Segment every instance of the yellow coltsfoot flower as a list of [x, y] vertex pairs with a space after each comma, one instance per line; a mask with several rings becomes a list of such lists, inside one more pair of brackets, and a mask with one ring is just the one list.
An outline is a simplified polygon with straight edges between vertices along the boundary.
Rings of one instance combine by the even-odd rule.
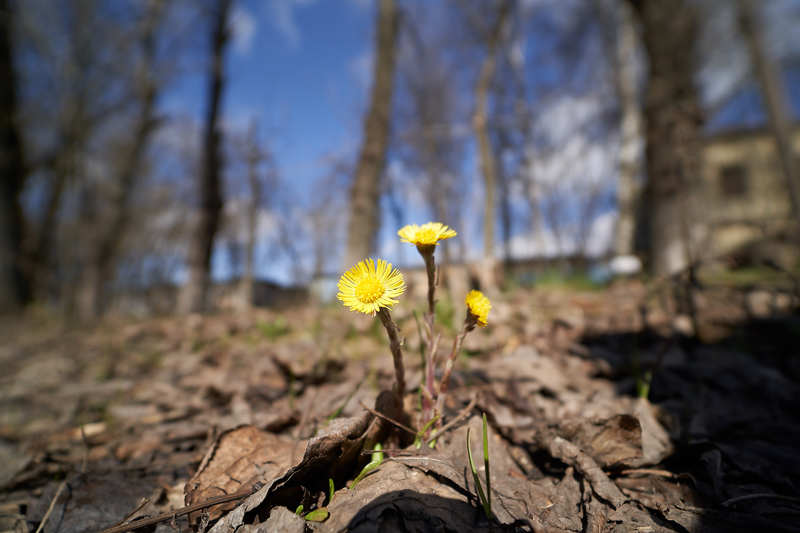
[[405, 285], [402, 274], [389, 263], [381, 259], [377, 259], [377, 264], [371, 259], [365, 259], [344, 273], [338, 283], [339, 292], [336, 297], [347, 307], [354, 311], [374, 315], [382, 308], [390, 308], [398, 302], [397, 298], [405, 292]]
[[398, 232], [402, 242], [406, 242], [420, 247], [437, 245], [440, 240], [451, 238], [457, 235], [456, 231], [441, 223], [437, 222], [430, 222], [420, 226], [413, 224], [404, 226]]
[[480, 327], [487, 326], [488, 314], [491, 308], [491, 303], [489, 299], [479, 291], [473, 290], [467, 294], [465, 300], [468, 310], [468, 322], [471, 317]]

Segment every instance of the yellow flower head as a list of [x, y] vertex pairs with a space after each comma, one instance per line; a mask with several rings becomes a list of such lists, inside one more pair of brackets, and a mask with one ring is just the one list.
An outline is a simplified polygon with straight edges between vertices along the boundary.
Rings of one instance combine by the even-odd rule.
[[488, 314], [491, 308], [491, 303], [489, 299], [479, 291], [473, 290], [466, 295], [465, 301], [468, 309], [468, 316], [471, 315], [477, 320], [477, 324], [482, 327], [487, 325]]
[[439, 241], [453, 237], [457, 235], [456, 231], [441, 223], [437, 222], [430, 222], [419, 226], [415, 224], [405, 226], [398, 231], [398, 235], [401, 237], [401, 241], [420, 246], [432, 246], [437, 245]]
[[344, 273], [338, 283], [339, 292], [336, 297], [347, 307], [354, 311], [374, 315], [379, 309], [384, 307], [389, 308], [398, 302], [397, 298], [406, 290], [402, 274], [389, 263], [381, 259], [377, 259], [377, 267], [373, 259], [365, 259]]

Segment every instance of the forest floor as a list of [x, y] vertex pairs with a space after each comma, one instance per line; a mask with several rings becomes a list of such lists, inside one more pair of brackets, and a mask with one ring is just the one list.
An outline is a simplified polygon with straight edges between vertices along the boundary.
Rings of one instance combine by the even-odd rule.
[[[605, 290], [517, 289], [494, 298], [489, 326], [470, 333], [452, 379], [436, 447], [406, 445], [409, 435], [372, 413], [380, 392], [392, 388], [392, 361], [379, 320], [351, 313], [338, 305], [134, 320], [111, 319], [90, 328], [72, 326], [36, 313], [0, 327], [0, 531], [94, 532], [117, 525], [142, 531], [432, 531], [800, 531], [800, 299], [792, 286], [708, 286], [695, 292], [696, 320], [674, 303], [672, 286], [660, 292], [637, 282], [621, 282]], [[415, 391], [422, 380], [420, 341], [414, 316], [400, 304], [392, 312], [406, 340], [407, 389]], [[481, 414], [487, 416], [492, 519], [485, 517], [470, 470], [466, 440], [469, 427], [479, 479], [484, 480]], [[440, 357], [445, 354], [464, 311], [444, 306], [437, 325], [444, 334]], [[384, 461], [353, 487], [351, 482], [370, 459], [371, 444], [379, 439], [385, 447]], [[417, 413], [418, 395], [407, 394], [406, 412]]]

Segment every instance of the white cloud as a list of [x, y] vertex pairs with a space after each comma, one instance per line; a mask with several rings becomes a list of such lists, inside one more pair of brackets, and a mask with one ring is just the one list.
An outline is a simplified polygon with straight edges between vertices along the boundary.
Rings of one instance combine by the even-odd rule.
[[544, 134], [545, 139], [549, 144], [557, 146], [567, 138], [575, 135], [582, 125], [596, 119], [608, 104], [604, 99], [604, 95], [597, 92], [592, 92], [580, 95], [561, 95], [552, 97], [542, 105], [537, 117], [537, 130]]
[[517, 236], [512, 241], [512, 253], [515, 257], [550, 256], [561, 254], [585, 253], [591, 256], [601, 255], [607, 251], [613, 230], [614, 211], [607, 211], [600, 206], [613, 189], [616, 176], [619, 146], [617, 132], [613, 128], [604, 135], [592, 134], [607, 107], [602, 94], [581, 95], [560, 95], [550, 99], [537, 117], [535, 126], [537, 143], [530, 147], [531, 200], [538, 205], [539, 219], [535, 224], [538, 228], [535, 232]]
[[296, 47], [300, 44], [302, 36], [299, 28], [295, 19], [295, 8], [307, 6], [315, 2], [317, 0], [271, 0], [269, 4], [269, 11], [270, 19], [275, 27], [283, 36], [291, 47]]
[[617, 216], [616, 212], [609, 211], [596, 218], [593, 222], [590, 230], [586, 248], [587, 255], [594, 257], [602, 256], [611, 250]]
[[[521, 259], [536, 257], [555, 257], [562, 253], [567, 255], [580, 252], [579, 248], [580, 244], [570, 231], [561, 236], [561, 243], [553, 231], [548, 228], [540, 227], [537, 231], [513, 236], [510, 242], [512, 258]], [[594, 219], [588, 233], [588, 237], [585, 252], [589, 257], [600, 257], [609, 251], [611, 247], [616, 216], [616, 212], [608, 211]], [[501, 251], [498, 246], [498, 257]]]
[[251, 51], [256, 31], [257, 22], [255, 18], [251, 12], [242, 7], [238, 6], [233, 11], [230, 24], [233, 36], [233, 46], [235, 51], [240, 54], [245, 55]]

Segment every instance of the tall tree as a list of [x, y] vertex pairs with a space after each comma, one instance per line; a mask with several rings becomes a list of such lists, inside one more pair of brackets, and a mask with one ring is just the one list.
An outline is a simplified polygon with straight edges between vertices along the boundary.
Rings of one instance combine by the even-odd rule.
[[800, 227], [800, 171], [793, 153], [790, 120], [791, 114], [781, 79], [780, 69], [770, 57], [765, 49], [760, 22], [757, 17], [756, 4], [751, 0], [739, 0], [739, 26], [749, 49], [751, 63], [759, 82], [766, 107], [769, 125], [774, 139], [780, 164], [788, 190], [792, 213], [796, 222]]
[[379, 207], [381, 187], [380, 183], [385, 164], [386, 153], [389, 137], [396, 50], [396, 40], [399, 16], [393, 0], [380, 0], [377, 15], [376, 49], [373, 70], [373, 82], [370, 100], [370, 106], [364, 122], [364, 138], [351, 189], [351, 200], [345, 264], [348, 267], [367, 256], [373, 251], [380, 224], [380, 211]]
[[84, 316], [97, 316], [102, 312], [107, 304], [108, 285], [113, 279], [119, 250], [131, 218], [131, 197], [142, 168], [145, 152], [157, 122], [155, 114], [159, 87], [156, 77], [156, 33], [162, 13], [162, 0], [149, 0], [141, 19], [139, 43], [141, 59], [134, 75], [135, 94], [141, 102], [139, 112], [133, 125], [131, 143], [124, 151], [117, 179], [111, 197], [112, 212], [110, 220], [99, 231], [99, 237], [91, 264], [87, 266], [87, 289], [86, 307], [81, 311]]
[[248, 310], [253, 305], [255, 252], [258, 224], [258, 216], [262, 199], [262, 182], [259, 175], [259, 166], [263, 160], [269, 158], [269, 154], [264, 152], [259, 145], [258, 138], [258, 123], [254, 120], [249, 128], [246, 146], [246, 160], [250, 199], [247, 209], [247, 239], [245, 249], [245, 265], [241, 289], [243, 307]]
[[628, 256], [634, 252], [635, 225], [639, 193], [638, 179], [642, 169], [641, 145], [642, 135], [642, 111], [639, 99], [637, 72], [637, 53], [639, 45], [634, 16], [627, 2], [614, 0], [610, 10], [614, 39], [614, 58], [615, 84], [620, 111], [619, 125], [620, 137], [617, 190], [618, 215], [614, 236], [614, 253], [619, 256]]
[[[415, 185], [422, 191], [428, 208], [434, 219], [458, 228], [462, 227], [459, 220], [464, 188], [459, 186], [458, 178], [463, 154], [463, 143], [454, 126], [455, 119], [458, 115], [458, 98], [455, 82], [456, 75], [450, 67], [442, 50], [447, 48], [439, 24], [433, 25], [433, 32], [425, 32], [431, 25], [423, 18], [430, 13], [426, 5], [421, 17], [414, 17], [410, 12], [404, 12], [402, 44], [398, 66], [399, 90], [398, 98], [401, 111], [397, 116], [402, 132], [399, 136], [400, 149], [404, 162], [415, 173]], [[443, 265], [451, 261], [452, 246], [442, 249]]]
[[693, 234], [700, 226], [697, 194], [700, 177], [700, 156], [702, 117], [694, 80], [697, 34], [698, 29], [694, 3], [689, 0], [677, 0], [670, 2], [659, 0], [628, 0], [633, 6], [642, 28], [643, 41], [649, 65], [649, 76], [645, 105], [646, 139], [646, 168], [648, 180], [645, 193], [648, 217], [650, 268], [657, 275], [674, 273], [697, 259], [693, 245], [697, 237]]
[[99, 97], [99, 92], [95, 92], [106, 80], [107, 72], [101, 65], [99, 50], [94, 41], [99, 19], [96, 2], [82, 1], [67, 5], [59, 24], [64, 27], [47, 28], [51, 31], [63, 31], [67, 50], [60, 55], [46, 54], [36, 59], [50, 62], [58, 84], [53, 96], [57, 103], [55, 116], [47, 116], [54, 124], [56, 135], [55, 145], [44, 163], [47, 180], [42, 209], [37, 221], [35, 234], [27, 239], [26, 261], [30, 269], [30, 283], [36, 299], [44, 300], [62, 288], [56, 282], [55, 253], [61, 208], [70, 189], [83, 175], [83, 163], [87, 145], [93, 131], [107, 114], [107, 110], [93, 105]]
[[508, 0], [501, 0], [488, 29], [481, 32], [485, 51], [485, 55], [481, 65], [475, 88], [475, 105], [472, 117], [472, 124], [478, 145], [479, 167], [484, 184], [484, 217], [483, 224], [484, 254], [486, 261], [482, 274], [484, 285], [494, 285], [495, 256], [494, 245], [495, 221], [496, 216], [495, 193], [497, 183], [498, 163], [490, 137], [489, 124], [489, 96], [497, 65], [497, 55], [512, 8], [512, 2]]
[[14, 3], [7, 0], [0, 0], [0, 77], [6, 81], [0, 83], [0, 312], [16, 309], [28, 303], [32, 297], [27, 277], [23, 269], [23, 231], [24, 223], [20, 200], [20, 196], [25, 182], [25, 169], [22, 140], [17, 120], [18, 112], [12, 31], [14, 27]]
[[221, 210], [223, 203], [221, 181], [221, 133], [218, 122], [220, 103], [225, 82], [224, 61], [225, 51], [229, 36], [228, 22], [233, 0], [216, 0], [211, 15], [211, 29], [208, 98], [204, 130], [203, 153], [203, 163], [200, 176], [200, 218], [189, 254], [189, 279], [185, 286], [181, 295], [180, 307], [182, 311], [203, 311], [206, 307], [211, 274], [211, 258], [216, 234], [219, 227]]

